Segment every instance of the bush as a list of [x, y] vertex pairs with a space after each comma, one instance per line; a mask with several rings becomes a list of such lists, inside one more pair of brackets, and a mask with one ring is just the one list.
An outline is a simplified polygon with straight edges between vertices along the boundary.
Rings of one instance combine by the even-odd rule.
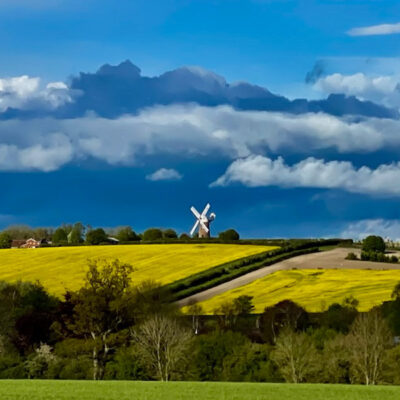
[[238, 232], [233, 229], [229, 229], [225, 231], [220, 233], [219, 234], [219, 239], [226, 242], [235, 241], [239, 240], [240, 237]]
[[86, 243], [92, 245], [98, 245], [107, 241], [107, 236], [105, 232], [102, 228], [97, 228], [99, 229], [94, 229], [89, 231], [86, 235]]
[[381, 236], [370, 235], [363, 240], [362, 249], [365, 252], [377, 252], [384, 253], [385, 251], [386, 246], [384, 241]]
[[163, 238], [163, 234], [161, 230], [162, 229], [154, 228], [148, 228], [143, 234], [143, 241], [148, 241], [148, 242], [160, 240]]
[[165, 229], [163, 233], [163, 237], [166, 239], [177, 239], [178, 236], [177, 235], [176, 231], [172, 229]]
[[2, 232], [0, 235], [0, 248], [10, 248], [12, 243], [12, 239], [10, 234], [6, 232]]
[[52, 242], [55, 244], [66, 244], [68, 241], [68, 239], [66, 231], [62, 228], [58, 228], [54, 233], [52, 238]]
[[134, 232], [130, 226], [126, 226], [128, 227], [123, 227], [118, 230], [116, 236], [116, 237], [120, 242], [124, 242], [139, 241], [141, 240], [139, 236]]
[[348, 260], [358, 260], [358, 258], [356, 254], [352, 252], [348, 253], [348, 254], [345, 259]]

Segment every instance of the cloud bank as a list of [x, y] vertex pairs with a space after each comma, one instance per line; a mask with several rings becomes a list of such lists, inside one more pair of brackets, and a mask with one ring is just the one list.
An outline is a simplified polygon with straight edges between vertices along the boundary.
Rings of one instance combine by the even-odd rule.
[[387, 35], [396, 34], [400, 33], [400, 23], [393, 24], [382, 24], [370, 26], [354, 28], [348, 31], [348, 35], [353, 36], [366, 36]]
[[256, 155], [234, 161], [228, 168], [224, 175], [217, 179], [211, 186], [226, 186], [237, 182], [249, 187], [270, 186], [276, 186], [288, 188], [295, 187], [338, 189], [356, 193], [400, 196], [400, 162], [386, 165], [382, 165], [375, 169], [371, 169], [367, 167], [355, 168], [350, 161], [326, 161], [310, 157], [294, 165], [290, 166], [280, 157], [275, 160], [260, 155]]
[[69, 89], [65, 83], [61, 82], [53, 82], [48, 84], [42, 89], [39, 78], [34, 78], [24, 75], [24, 76], [0, 79], [0, 112], [3, 112], [10, 108], [24, 110], [53, 110], [65, 104], [73, 102], [74, 92]]
[[[38, 118], [25, 120], [13, 119], [0, 121], [0, 136], [3, 149], [3, 156], [0, 160], [0, 167], [4, 170], [22, 170], [26, 169], [53, 170], [70, 161], [92, 158], [114, 165], [134, 165], [138, 158], [155, 155], [175, 155], [183, 159], [189, 157], [215, 157], [229, 160], [267, 153], [283, 154], [287, 153], [308, 155], [326, 149], [333, 149], [340, 153], [372, 152], [390, 148], [393, 152], [400, 148], [400, 121], [391, 119], [368, 118], [364, 119], [340, 118], [325, 114], [310, 113], [297, 115], [259, 111], [238, 111], [229, 106], [204, 107], [193, 105], [156, 106], [142, 111], [136, 115], [127, 115], [114, 119], [107, 119], [92, 115], [74, 119]], [[39, 148], [48, 151], [60, 152], [60, 157], [48, 167], [33, 157], [26, 157], [25, 150]], [[12, 155], [16, 152], [21, 155], [16, 158]], [[3, 161], [10, 158], [13, 162]]]
[[358, 73], [349, 75], [344, 75], [339, 73], [335, 73], [330, 75], [317, 79], [314, 85], [314, 88], [325, 93], [342, 93], [351, 96], [356, 96], [363, 100], [368, 100], [380, 103], [385, 105], [388, 107], [400, 108], [400, 76], [396, 75], [380, 76], [368, 76], [362, 73]]

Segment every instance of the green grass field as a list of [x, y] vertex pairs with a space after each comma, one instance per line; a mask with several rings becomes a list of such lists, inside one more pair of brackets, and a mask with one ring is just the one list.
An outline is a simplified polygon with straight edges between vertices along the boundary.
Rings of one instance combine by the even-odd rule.
[[247, 245], [217, 244], [145, 244], [141, 245], [91, 246], [26, 249], [6, 249], [0, 250], [0, 280], [13, 281], [19, 280], [26, 281], [40, 281], [51, 294], [62, 295], [66, 289], [75, 290], [81, 287], [87, 268], [87, 260], [95, 258], [116, 259], [129, 263], [135, 268], [132, 279], [136, 283], [145, 280], [151, 279], [162, 284], [166, 284], [229, 261], [277, 248], [275, 247]]
[[210, 314], [222, 304], [242, 295], [253, 296], [254, 312], [261, 313], [265, 307], [274, 305], [280, 301], [287, 299], [294, 301], [302, 306], [309, 312], [317, 312], [325, 310], [328, 306], [335, 302], [342, 303], [346, 297], [353, 296], [359, 301], [359, 311], [366, 311], [386, 300], [390, 300], [393, 289], [400, 280], [400, 270], [351, 270], [345, 269], [311, 270], [297, 270], [279, 271], [238, 288], [223, 293], [201, 303], [205, 312]]
[[400, 387], [384, 386], [371, 387], [344, 385], [303, 385], [248, 383], [208, 383], [172, 382], [166, 383], [158, 382], [78, 381], [45, 381], [37, 380], [25, 381], [7, 380], [0, 382], [0, 400], [7, 400], [393, 400], [400, 399]]

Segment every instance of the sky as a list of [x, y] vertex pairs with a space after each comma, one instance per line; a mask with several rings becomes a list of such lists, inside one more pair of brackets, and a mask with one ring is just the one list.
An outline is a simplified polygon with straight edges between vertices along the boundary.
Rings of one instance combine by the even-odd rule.
[[400, 72], [400, 3], [395, 1], [327, 0], [158, 0], [154, 1], [0, 0], [0, 183], [0, 229], [16, 223], [52, 227], [77, 221], [96, 226], [130, 225], [139, 232], [149, 227], [171, 227], [187, 233], [193, 224], [190, 206], [202, 209], [208, 201], [217, 215], [212, 228], [213, 233], [235, 227], [243, 237], [349, 237], [358, 239], [372, 232], [400, 240]]

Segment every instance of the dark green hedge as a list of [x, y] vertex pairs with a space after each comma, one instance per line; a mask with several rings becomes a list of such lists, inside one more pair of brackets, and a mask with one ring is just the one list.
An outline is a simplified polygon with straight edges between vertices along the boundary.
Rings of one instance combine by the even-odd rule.
[[252, 256], [226, 263], [175, 282], [167, 286], [175, 301], [185, 298], [236, 278], [256, 270], [296, 256], [318, 252], [320, 248], [315, 247], [307, 247], [298, 249], [288, 248], [279, 249], [274, 251], [265, 252]]

